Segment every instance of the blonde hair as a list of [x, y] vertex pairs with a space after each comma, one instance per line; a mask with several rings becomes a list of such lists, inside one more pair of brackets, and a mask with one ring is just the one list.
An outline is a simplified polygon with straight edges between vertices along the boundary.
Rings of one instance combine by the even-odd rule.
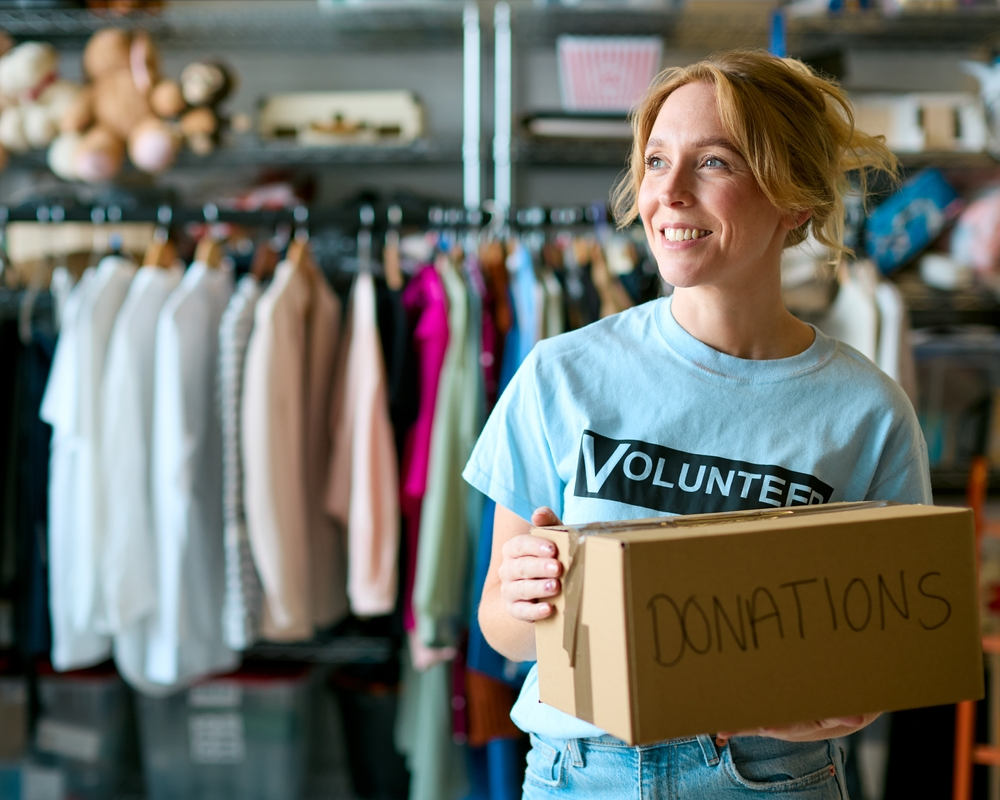
[[619, 227], [631, 224], [638, 216], [638, 192], [645, 173], [645, 147], [658, 114], [668, 95], [685, 84], [702, 81], [714, 85], [720, 118], [734, 146], [746, 160], [763, 194], [783, 213], [811, 211], [809, 220], [786, 235], [785, 248], [801, 243], [810, 231], [819, 242], [830, 248], [834, 260], [852, 251], [843, 244], [844, 213], [843, 194], [851, 189], [846, 173], [858, 170], [862, 198], [867, 192], [867, 170], [883, 171], [896, 180], [899, 163], [882, 136], [871, 136], [856, 129], [850, 101], [837, 84], [816, 74], [801, 61], [774, 56], [762, 50], [736, 50], [717, 54], [692, 66], [668, 68], [656, 77], [632, 116], [633, 142], [628, 168], [613, 192], [612, 205]]

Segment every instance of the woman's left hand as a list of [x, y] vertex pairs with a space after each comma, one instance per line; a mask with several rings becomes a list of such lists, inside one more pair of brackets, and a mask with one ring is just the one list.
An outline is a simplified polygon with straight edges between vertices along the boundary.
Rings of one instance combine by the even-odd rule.
[[846, 736], [864, 728], [878, 717], [878, 713], [871, 714], [815, 720], [777, 727], [768, 727], [732, 732], [719, 732], [716, 739], [724, 741], [736, 736], [760, 736], [796, 742], [804, 742], [831, 739]]

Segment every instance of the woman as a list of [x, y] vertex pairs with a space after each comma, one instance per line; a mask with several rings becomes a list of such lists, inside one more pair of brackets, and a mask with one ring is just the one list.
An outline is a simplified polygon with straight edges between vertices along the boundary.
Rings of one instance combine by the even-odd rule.
[[[661, 74], [633, 117], [634, 141], [630, 170], [615, 193], [619, 222], [625, 225], [640, 217], [663, 279], [675, 287], [674, 294], [537, 345], [493, 411], [466, 470], [466, 479], [497, 502], [492, 560], [478, 613], [490, 645], [514, 661], [535, 659], [532, 623], [553, 613], [549, 600], [560, 591], [560, 568], [553, 545], [529, 534], [529, 525], [570, 523], [874, 498], [924, 504], [931, 502], [926, 448], [914, 412], [901, 389], [858, 353], [792, 316], [783, 305], [780, 290], [780, 253], [811, 234], [840, 256], [846, 170], [871, 167], [894, 173], [897, 163], [882, 141], [854, 130], [849, 103], [840, 89], [796, 61], [742, 50]], [[537, 673], [533, 668], [511, 715], [532, 738], [523, 796], [737, 798], [765, 791], [788, 797], [846, 798], [842, 754], [832, 739], [859, 730], [876, 716], [802, 722], [778, 729], [718, 733], [632, 748], [599, 729], [538, 702]], [[630, 447], [662, 447], [679, 470], [651, 483], [634, 481], [625, 468]], [[698, 461], [709, 458], [737, 469], [736, 492], [710, 492], [695, 478]], [[796, 483], [764, 480], [777, 469], [797, 473]]]

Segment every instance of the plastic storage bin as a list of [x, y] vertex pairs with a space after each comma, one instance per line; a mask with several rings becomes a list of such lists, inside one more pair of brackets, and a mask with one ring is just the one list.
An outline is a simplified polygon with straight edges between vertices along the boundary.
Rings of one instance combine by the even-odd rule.
[[640, 99], [659, 68], [663, 41], [657, 37], [596, 37], [561, 35], [557, 40], [560, 88], [563, 110], [615, 113], [625, 113]]
[[310, 680], [306, 670], [280, 674], [239, 674], [209, 681], [166, 698], [137, 697], [146, 792], [148, 800], [297, 800], [303, 789], [308, 761], [307, 742]]
[[39, 769], [52, 768], [61, 772], [66, 797], [84, 800], [103, 800], [113, 796], [120, 787], [125, 768], [127, 728], [129, 722], [127, 689], [118, 675], [112, 671], [100, 671], [43, 675], [39, 676], [38, 685], [40, 713], [34, 733], [32, 759]]

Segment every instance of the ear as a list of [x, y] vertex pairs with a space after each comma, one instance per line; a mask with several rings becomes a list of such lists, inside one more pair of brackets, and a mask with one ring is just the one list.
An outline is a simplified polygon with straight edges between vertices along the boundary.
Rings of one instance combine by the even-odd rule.
[[784, 216], [783, 223], [788, 230], [793, 230], [799, 228], [807, 222], [812, 217], [812, 210], [802, 210], [804, 211], [790, 212]]

